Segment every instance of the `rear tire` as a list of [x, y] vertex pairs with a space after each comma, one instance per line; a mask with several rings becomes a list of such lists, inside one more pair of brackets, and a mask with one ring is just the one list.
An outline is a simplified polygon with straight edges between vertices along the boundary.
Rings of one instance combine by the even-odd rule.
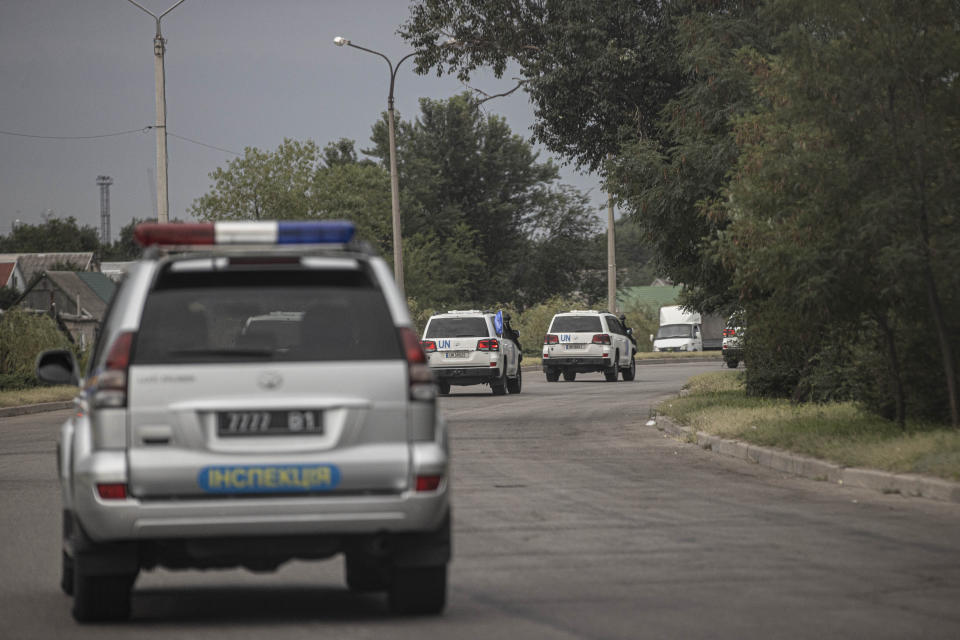
[[507, 390], [512, 394], [517, 394], [521, 392], [522, 384], [522, 372], [518, 364], [516, 377], [511, 379], [509, 377], [507, 380]]
[[560, 371], [554, 367], [550, 367], [545, 371], [546, 380], [549, 382], [558, 382], [560, 375]]
[[634, 356], [631, 352], [630, 359], [630, 364], [629, 368], [621, 370], [622, 376], [623, 381], [632, 381], [635, 379], [636, 371], [636, 361]]
[[389, 593], [389, 602], [391, 610], [395, 613], [404, 615], [419, 614], [439, 614], [445, 607], [447, 575], [447, 564], [438, 566], [394, 568]]
[[437, 384], [439, 395], [449, 395], [451, 387], [449, 383], [445, 382], [438, 382]]
[[562, 374], [565, 381], [571, 382], [576, 380], [576, 371], [564, 370]]
[[739, 361], [735, 360], [727, 360], [726, 363], [727, 367], [732, 369], [736, 369], [739, 365]]
[[616, 354], [613, 362], [612, 367], [604, 370], [604, 374], [606, 381], [611, 382], [616, 382], [618, 377], [619, 369], [619, 359], [618, 354]]

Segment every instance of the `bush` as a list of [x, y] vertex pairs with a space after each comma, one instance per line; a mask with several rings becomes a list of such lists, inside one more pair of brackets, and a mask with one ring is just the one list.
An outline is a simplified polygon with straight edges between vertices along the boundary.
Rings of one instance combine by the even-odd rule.
[[13, 309], [0, 316], [0, 389], [5, 390], [27, 388], [38, 384], [34, 372], [37, 355], [43, 350], [61, 348], [68, 349], [72, 348], [70, 341], [58, 328], [55, 323], [49, 316], [32, 314], [19, 309]]

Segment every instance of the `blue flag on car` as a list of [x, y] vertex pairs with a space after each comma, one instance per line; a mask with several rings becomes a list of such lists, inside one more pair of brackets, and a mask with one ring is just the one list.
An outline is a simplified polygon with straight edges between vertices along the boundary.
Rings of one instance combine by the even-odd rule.
[[494, 315], [494, 328], [497, 335], [503, 335], [503, 313], [501, 309]]

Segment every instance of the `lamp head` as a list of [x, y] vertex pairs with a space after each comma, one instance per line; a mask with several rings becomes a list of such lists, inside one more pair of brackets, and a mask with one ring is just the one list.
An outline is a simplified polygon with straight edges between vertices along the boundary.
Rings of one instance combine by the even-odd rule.
[[340, 46], [349, 45], [351, 41], [347, 39], [339, 36], [336, 36], [333, 41], [335, 45]]

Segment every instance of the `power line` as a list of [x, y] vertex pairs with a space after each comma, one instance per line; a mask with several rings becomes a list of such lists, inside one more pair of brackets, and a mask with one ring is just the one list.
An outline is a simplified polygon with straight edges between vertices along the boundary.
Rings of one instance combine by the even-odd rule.
[[[136, 133], [142, 133], [157, 128], [156, 125], [149, 125], [142, 128], [101, 134], [82, 136], [64, 136], [42, 135], [0, 130], [0, 135], [36, 139], [59, 140], [85, 140], [98, 139], [121, 136]], [[242, 154], [229, 149], [212, 145], [184, 136], [179, 135], [168, 131], [168, 135], [190, 143], [237, 156], [242, 156]]]
[[62, 136], [40, 135], [30, 134], [0, 130], [0, 134], [17, 137], [40, 139], [65, 140], [82, 140], [103, 138], [120, 136], [135, 133], [139, 133], [147, 131], [153, 127], [149, 126], [143, 128], [95, 135], [81, 136]]
[[195, 144], [212, 149], [238, 156], [242, 156], [243, 154], [227, 149], [205, 143], [183, 136], [173, 133], [168, 130], [167, 135]]

